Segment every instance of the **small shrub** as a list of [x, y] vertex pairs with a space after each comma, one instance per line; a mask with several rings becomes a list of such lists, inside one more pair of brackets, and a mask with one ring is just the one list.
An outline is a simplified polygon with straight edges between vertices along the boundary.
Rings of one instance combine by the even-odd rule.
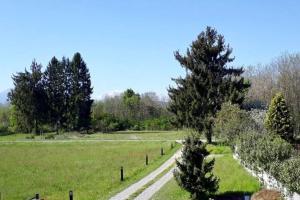
[[170, 118], [166, 117], [159, 117], [161, 118], [156, 118], [150, 119], [143, 121], [144, 128], [147, 130], [169, 130], [173, 129], [173, 126], [171, 122]]
[[35, 135], [31, 134], [29, 135], [28, 135], [24, 138], [29, 139], [35, 139]]
[[45, 137], [45, 139], [55, 139], [55, 134], [47, 134]]

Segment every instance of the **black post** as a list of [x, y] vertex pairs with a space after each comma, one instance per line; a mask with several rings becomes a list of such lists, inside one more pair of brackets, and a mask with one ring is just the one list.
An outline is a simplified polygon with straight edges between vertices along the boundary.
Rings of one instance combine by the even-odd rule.
[[146, 153], [146, 165], [148, 165], [148, 155]]
[[69, 191], [69, 200], [73, 200], [73, 191], [71, 191], [73, 190]]
[[163, 156], [164, 155], [163, 148], [161, 148], [161, 156]]
[[37, 194], [36, 193], [35, 198], [37, 200], [41, 199], [39, 198], [39, 194]]
[[172, 141], [171, 143], [171, 149], [173, 149], [174, 148], [173, 143]]
[[123, 181], [124, 179], [124, 178], [123, 165], [122, 167], [121, 165], [121, 174], [120, 174], [121, 176], [120, 180]]

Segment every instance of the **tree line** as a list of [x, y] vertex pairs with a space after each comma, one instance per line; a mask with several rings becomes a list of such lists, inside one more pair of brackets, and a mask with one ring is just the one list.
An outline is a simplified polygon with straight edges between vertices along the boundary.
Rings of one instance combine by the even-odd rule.
[[101, 100], [94, 103], [92, 109], [92, 126], [95, 131], [107, 132], [125, 130], [169, 130], [175, 128], [171, 121], [172, 114], [167, 110], [168, 100], [161, 99], [156, 93], [152, 92], [148, 92], [140, 94], [131, 89], [128, 89], [121, 93], [121, 94], [109, 97], [108, 96]]
[[294, 127], [294, 135], [298, 134], [300, 130], [300, 86], [300, 54], [288, 54], [286, 53], [275, 59], [270, 62], [270, 63], [263, 65], [250, 66], [246, 69], [245, 76], [250, 80], [252, 85], [247, 95], [246, 100], [244, 103], [245, 108], [249, 109], [253, 108], [266, 109], [269, 105], [272, 99], [278, 92], [282, 93], [287, 103], [289, 109], [293, 118], [292, 122]]
[[91, 108], [93, 101], [91, 95], [93, 91], [90, 78], [89, 70], [80, 53], [75, 53], [71, 60], [64, 57], [60, 60], [55, 57], [52, 58], [44, 71], [42, 71], [42, 65], [33, 60], [29, 72], [26, 68], [24, 72], [18, 72], [12, 76], [14, 87], [8, 95], [12, 107], [11, 112], [11, 123], [14, 131], [18, 131], [31, 133], [32, 132], [37, 133], [41, 130], [41, 126], [47, 126], [52, 130], [58, 131], [62, 129], [68, 130], [85, 131], [89, 130], [91, 126]]

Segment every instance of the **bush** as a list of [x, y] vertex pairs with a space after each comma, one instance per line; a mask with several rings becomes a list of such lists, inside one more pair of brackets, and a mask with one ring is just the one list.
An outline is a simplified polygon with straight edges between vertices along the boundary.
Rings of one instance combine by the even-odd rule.
[[222, 141], [228, 144], [233, 145], [235, 140], [240, 134], [241, 132], [249, 130], [254, 129], [257, 127], [256, 123], [250, 116], [246, 111], [240, 109], [238, 105], [232, 104], [227, 102], [227, 103], [222, 104], [221, 110], [218, 112], [215, 121], [214, 127], [214, 131], [217, 137]]
[[10, 131], [9, 130], [8, 128], [9, 126], [9, 118], [10, 114], [9, 107], [7, 106], [1, 106], [0, 104], [0, 134], [5, 134]]
[[28, 135], [24, 138], [29, 139], [34, 139], [35, 137], [35, 135], [31, 134]]
[[174, 175], [176, 180], [179, 185], [186, 190], [191, 193], [191, 198], [196, 200], [203, 199], [203, 200], [208, 199], [209, 196], [217, 191], [219, 179], [212, 174], [212, 170], [214, 166], [214, 159], [210, 161], [207, 161], [206, 158], [209, 154], [205, 147], [207, 146], [197, 137], [195, 136], [189, 136], [185, 139], [182, 154], [182, 160], [180, 161], [176, 160], [177, 167], [174, 171]]
[[272, 175], [286, 187], [289, 188], [290, 191], [300, 193], [300, 179], [299, 181], [300, 173], [300, 167], [299, 169], [300, 163], [300, 158], [290, 158], [292, 159], [288, 159], [283, 162], [278, 162], [273, 164], [271, 171]]
[[172, 124], [171, 123], [170, 119], [166, 117], [162, 117], [158, 118], [150, 119], [144, 121], [143, 124], [145, 129], [148, 130], [170, 130], [174, 128]]
[[45, 137], [45, 139], [55, 139], [55, 134], [47, 134]]
[[288, 142], [281, 138], [277, 135], [273, 134], [265, 134], [263, 135], [255, 133], [249, 133], [241, 135], [239, 139], [236, 147], [236, 151], [244, 164], [248, 167], [258, 172], [262, 171], [262, 170], [270, 174], [291, 191], [300, 193], [300, 167], [300, 158], [296, 154], [292, 146]]
[[237, 143], [237, 149], [236, 147], [237, 152], [242, 160], [253, 167], [260, 168], [264, 170], [269, 171], [273, 162], [280, 162], [287, 159], [291, 157], [294, 152], [292, 145], [288, 143], [284, 140], [277, 136], [273, 134], [258, 134], [254, 132], [252, 132], [241, 135]]
[[123, 130], [129, 129], [133, 125], [127, 120], [122, 120], [118, 118], [113, 115], [105, 113], [101, 115], [96, 118], [94, 118], [92, 122], [92, 126], [95, 131], [107, 132], [111, 132]]

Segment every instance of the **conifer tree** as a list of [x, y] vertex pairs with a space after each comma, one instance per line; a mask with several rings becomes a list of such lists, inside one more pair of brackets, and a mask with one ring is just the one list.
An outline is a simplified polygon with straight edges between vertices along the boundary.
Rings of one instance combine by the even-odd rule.
[[185, 126], [196, 129], [199, 132], [204, 131], [208, 141], [211, 143], [213, 119], [224, 101], [230, 101], [233, 103], [241, 104], [244, 99], [246, 90], [250, 87], [250, 84], [245, 82], [241, 75], [243, 72], [243, 68], [234, 68], [227, 66], [235, 59], [231, 57], [232, 50], [229, 45], [225, 45], [224, 37], [222, 35], [218, 35], [215, 29], [207, 27], [206, 31], [202, 32], [187, 50], [186, 55], [181, 55], [178, 51], [174, 53], [176, 59], [186, 71], [186, 75], [184, 78], [180, 77], [176, 79], [171, 79], [176, 83], [176, 87], [170, 87], [168, 91], [171, 100], [170, 111], [174, 113], [176, 117], [176, 123]]
[[84, 61], [79, 53], [75, 53], [72, 60], [68, 72], [70, 84], [69, 93], [70, 97], [69, 98], [70, 123], [72, 124], [72, 128], [76, 130], [86, 130], [86, 131], [90, 128], [91, 122], [91, 108], [93, 101], [91, 98], [92, 90], [90, 76], [89, 71]]
[[177, 168], [174, 172], [175, 179], [180, 186], [189, 192], [192, 199], [197, 200], [203, 200], [208, 199], [209, 196], [217, 191], [218, 185], [219, 180], [212, 174], [212, 170], [214, 165], [214, 160], [207, 161], [206, 159], [209, 154], [205, 147], [205, 144], [201, 142], [201, 140], [196, 136], [189, 136], [185, 139], [182, 154], [182, 160], [180, 161], [176, 160]]
[[43, 79], [49, 107], [49, 122], [54, 125], [57, 132], [57, 134], [59, 130], [65, 121], [66, 117], [66, 83], [65, 79], [66, 81], [65, 67], [64, 62], [61, 62], [54, 57], [53, 57], [49, 63], [45, 72], [44, 73], [44, 77]]
[[46, 94], [44, 90], [44, 86], [42, 80], [42, 72], [41, 70], [42, 66], [33, 61], [30, 67], [31, 72], [28, 72], [25, 68], [25, 72], [18, 73], [12, 77], [14, 84], [15, 88], [10, 92], [8, 96], [10, 100], [12, 105], [16, 108], [21, 116], [24, 117], [24, 121], [27, 126], [27, 130], [30, 132], [38, 133], [39, 129], [39, 125], [46, 120], [47, 111], [48, 109], [46, 101]]
[[293, 120], [291, 116], [284, 97], [282, 93], [277, 93], [273, 98], [269, 107], [267, 114], [266, 113], [265, 124], [266, 128], [270, 131], [276, 133], [282, 137], [280, 138], [282, 138], [288, 141], [292, 141], [293, 137]]

